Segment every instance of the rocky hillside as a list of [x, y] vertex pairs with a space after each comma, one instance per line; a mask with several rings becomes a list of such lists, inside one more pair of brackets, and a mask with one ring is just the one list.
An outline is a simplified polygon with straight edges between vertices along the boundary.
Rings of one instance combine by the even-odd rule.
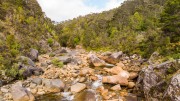
[[15, 76], [15, 70], [13, 70], [12, 66], [16, 64], [13, 63], [17, 63], [17, 56], [23, 55], [28, 56], [27, 52], [32, 48], [38, 49], [40, 53], [44, 53], [53, 50], [50, 48], [54, 46], [52, 45], [57, 45], [58, 47], [58, 43], [55, 43], [57, 38], [56, 39], [56, 34], [53, 28], [54, 26], [49, 18], [46, 18], [39, 5], [36, 0], [0, 0], [0, 51], [0, 69], [5, 70], [9, 70], [5, 72], [11, 76]]
[[132, 54], [134, 53], [139, 54], [146, 58], [150, 57], [150, 56], [154, 51], [158, 51], [161, 54], [167, 57], [179, 58], [180, 54], [179, 44], [180, 40], [179, 29], [179, 24], [178, 24], [180, 16], [179, 11], [180, 13], [179, 6], [179, 0], [126, 0], [121, 6], [116, 9], [98, 14], [93, 14], [82, 17], [75, 19], [62, 23], [58, 26], [62, 31], [60, 35], [61, 40], [60, 41], [63, 46], [68, 46], [73, 47], [78, 44], [82, 44], [84, 48], [91, 50], [120, 50], [128, 54]]

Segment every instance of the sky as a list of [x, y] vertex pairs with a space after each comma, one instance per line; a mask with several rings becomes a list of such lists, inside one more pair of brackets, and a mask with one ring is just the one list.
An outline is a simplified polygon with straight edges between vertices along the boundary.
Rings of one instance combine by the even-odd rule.
[[92, 13], [98, 13], [104, 11], [106, 11], [117, 7], [125, 0], [37, 0], [41, 7], [43, 11], [44, 13], [45, 11], [46, 16], [50, 18], [50, 19], [54, 21], [59, 22], [75, 18], [79, 16], [83, 16]]

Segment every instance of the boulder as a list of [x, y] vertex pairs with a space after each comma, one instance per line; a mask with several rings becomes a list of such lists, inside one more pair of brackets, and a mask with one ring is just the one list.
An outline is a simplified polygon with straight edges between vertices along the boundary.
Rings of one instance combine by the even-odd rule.
[[44, 71], [40, 68], [29, 66], [21, 65], [19, 70], [22, 70], [23, 71], [22, 76], [25, 78], [29, 77], [33, 75], [38, 76], [44, 73]]
[[32, 81], [32, 83], [34, 83], [38, 85], [41, 85], [42, 83], [42, 78], [33, 78]]
[[11, 89], [11, 91], [12, 97], [14, 101], [33, 101], [36, 99], [34, 97], [29, 91], [22, 87], [22, 84], [14, 84]]
[[106, 64], [104, 60], [102, 60], [95, 55], [94, 54], [90, 54], [89, 57], [90, 62], [93, 66], [97, 67], [101, 66], [105, 66]]
[[77, 93], [85, 89], [86, 87], [86, 85], [82, 83], [77, 83], [71, 86], [71, 92], [76, 93]]
[[38, 50], [34, 49], [31, 49], [30, 52], [29, 56], [32, 61], [38, 61], [38, 57], [39, 53]]
[[135, 83], [133, 82], [129, 82], [128, 84], [128, 88], [132, 88], [135, 87]]
[[22, 64], [27, 65], [34, 67], [35, 67], [35, 65], [33, 61], [29, 58], [24, 56], [21, 56], [17, 58], [21, 66]]
[[124, 85], [127, 86], [128, 84], [128, 79], [129, 78], [118, 75], [115, 75], [111, 76], [104, 76], [102, 80], [103, 83], [116, 84]]
[[43, 83], [45, 86], [47, 91], [52, 93], [56, 93], [61, 91], [64, 90], [65, 84], [59, 79], [43, 79]]
[[96, 97], [96, 93], [94, 91], [90, 90], [86, 90], [82, 92], [76, 97], [75, 98], [73, 101], [97, 101]]
[[[136, 87], [135, 87], [137, 91], [140, 95], [144, 95], [146, 100], [148, 101], [153, 100], [158, 100], [165, 101], [163, 100], [174, 101], [179, 101], [180, 95], [179, 96], [180, 88], [180, 80], [179, 76], [180, 72], [177, 72], [177, 70], [179, 70], [180, 65], [179, 60], [173, 60], [171, 61], [167, 61], [163, 63], [155, 65], [150, 65], [147, 67], [143, 68], [139, 75], [136, 85]], [[167, 82], [171, 81], [170, 84]]]
[[118, 66], [116, 66], [112, 68], [104, 68], [104, 70], [110, 73], [118, 75], [116, 74], [118, 74], [122, 71], [123, 71], [122, 67]]
[[118, 63], [120, 59], [123, 54], [121, 51], [119, 52], [117, 52], [112, 54], [105, 59], [106, 62], [114, 64]]
[[173, 101], [180, 101], [180, 69], [179, 72], [173, 76], [169, 85], [166, 91], [165, 99], [166, 98], [168, 98]]

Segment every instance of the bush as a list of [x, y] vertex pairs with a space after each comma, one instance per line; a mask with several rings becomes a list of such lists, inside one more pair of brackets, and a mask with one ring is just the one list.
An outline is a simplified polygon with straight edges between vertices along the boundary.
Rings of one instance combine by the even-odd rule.
[[64, 64], [59, 60], [56, 58], [52, 60], [52, 64], [58, 67], [62, 68]]

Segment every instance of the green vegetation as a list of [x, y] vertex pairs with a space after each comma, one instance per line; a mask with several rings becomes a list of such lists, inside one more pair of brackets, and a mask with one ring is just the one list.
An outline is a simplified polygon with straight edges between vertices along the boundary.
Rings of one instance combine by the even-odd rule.
[[59, 32], [59, 37], [61, 45], [64, 46], [75, 47], [75, 45], [80, 44], [84, 46], [84, 48], [94, 50], [120, 50], [128, 54], [135, 54], [133, 53], [139, 54], [146, 58], [148, 58], [154, 51], [158, 51], [162, 55], [166, 57], [180, 58], [180, 34], [179, 21], [180, 17], [179, 0], [130, 0], [124, 2], [121, 6], [115, 9], [98, 14], [91, 14], [84, 17], [79, 17], [79, 18], [64, 22], [56, 26], [62, 32]]
[[53, 24], [49, 18], [44, 18], [44, 14], [36, 0], [0, 0], [0, 70], [5, 70], [7, 75], [15, 78], [18, 73], [18, 69], [14, 68], [14, 64], [18, 62], [17, 61], [16, 58], [21, 55], [25, 55], [26, 56], [30, 50], [30, 48], [34, 48], [39, 50], [41, 52], [46, 50], [48, 49], [43, 49], [42, 45], [40, 43], [41, 40], [45, 40], [44, 41], [55, 34], [54, 28]]
[[59, 59], [56, 58], [51, 61], [53, 65], [57, 66], [58, 67], [62, 68], [64, 64], [63, 65], [63, 61], [62, 63]]
[[[77, 45], [81, 45], [85, 48], [89, 50], [111, 50], [122, 51], [130, 55], [133, 54], [139, 54], [146, 58], [148, 58], [152, 53], [156, 51], [168, 59], [175, 58], [180, 58], [180, 0], [128, 0], [124, 2], [121, 6], [117, 8], [112, 10], [94, 14], [90, 14], [83, 17], [82, 16], [72, 20], [63, 22], [55, 26], [50, 19], [45, 17], [45, 16], [36, 0], [0, 0], [0, 70], [4, 70], [9, 76], [14, 77], [18, 74], [16, 66], [15, 66], [18, 61], [16, 58], [21, 55], [26, 56], [31, 48], [35, 48], [41, 53], [46, 53], [48, 49], [45, 45], [49, 45], [52, 49], [57, 49], [57, 45], [53, 45], [58, 41], [62, 46], [73, 47]], [[55, 66], [62, 67], [63, 63], [55, 59], [52, 61]], [[50, 56], [54, 57], [54, 54], [50, 54]]]

